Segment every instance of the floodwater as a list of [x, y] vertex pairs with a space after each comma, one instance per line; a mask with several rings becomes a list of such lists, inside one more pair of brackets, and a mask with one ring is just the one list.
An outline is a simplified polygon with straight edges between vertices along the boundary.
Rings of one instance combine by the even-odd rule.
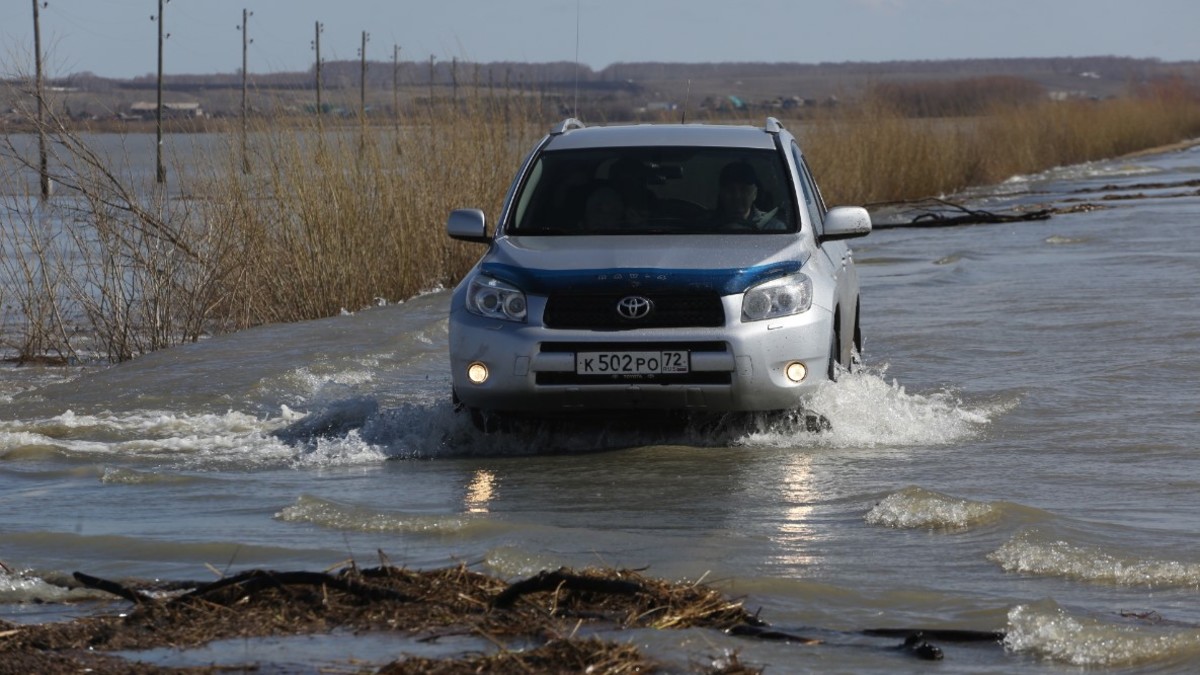
[[[720, 433], [637, 428], [624, 420], [602, 427], [481, 436], [451, 406], [446, 365], [446, 291], [307, 323], [263, 327], [85, 372], [23, 369], [0, 372], [0, 557], [13, 571], [0, 574], [0, 619], [34, 623], [88, 611], [87, 596], [51, 583], [76, 569], [97, 576], [211, 580], [212, 571], [323, 569], [349, 559], [374, 566], [380, 553], [412, 569], [467, 564], [480, 571], [513, 579], [565, 565], [644, 568], [650, 576], [715, 584], [779, 629], [826, 640], [818, 646], [762, 642], [705, 631], [623, 631], [605, 637], [631, 642], [681, 672], [730, 655], [769, 672], [925, 673], [931, 666], [895, 648], [898, 639], [865, 634], [881, 627], [1002, 631], [1004, 643], [935, 642], [950, 673], [1185, 672], [1200, 666], [1200, 243], [1200, 148], [1193, 149], [1072, 167], [1015, 179], [969, 198], [974, 208], [1091, 203], [1107, 207], [1030, 222], [965, 227], [881, 230], [854, 244], [863, 282], [864, 369], [821, 391], [809, 404], [831, 420], [833, 431], [813, 434], [787, 422]], [[356, 659], [376, 664], [433, 647], [399, 636], [334, 636], [231, 644], [130, 655], [169, 665], [261, 663], [308, 673]]]

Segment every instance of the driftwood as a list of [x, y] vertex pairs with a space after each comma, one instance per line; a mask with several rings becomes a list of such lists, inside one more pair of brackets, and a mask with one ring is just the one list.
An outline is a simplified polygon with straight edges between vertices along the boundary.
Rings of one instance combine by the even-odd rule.
[[[413, 602], [415, 598], [394, 590], [365, 584], [346, 578], [319, 572], [279, 572], [260, 570], [251, 570], [244, 573], [224, 578], [205, 584], [197, 584], [193, 590], [178, 596], [178, 598], [203, 598], [221, 590], [233, 587], [242, 594], [248, 595], [267, 588], [278, 588], [293, 585], [325, 586], [367, 600], [389, 600], [405, 602]], [[99, 578], [76, 571], [72, 576], [86, 587], [106, 592], [138, 604], [157, 601], [154, 597], [115, 581]]]
[[[940, 210], [926, 208], [920, 213], [908, 221], [882, 222], [873, 224], [873, 230], [924, 227], [951, 227], [967, 225], [988, 224], [1045, 220], [1055, 213], [1054, 209], [1048, 208], [1032, 211], [1008, 214], [999, 214], [989, 211], [973, 209], [944, 200], [935, 198], [913, 203], [933, 202], [941, 206]], [[947, 215], [948, 211], [959, 215]]]
[[94, 577], [77, 571], [72, 576], [84, 586], [109, 593], [130, 601], [137, 605], [154, 601], [154, 598], [117, 582]]
[[508, 609], [522, 596], [534, 593], [561, 589], [568, 590], [625, 595], [633, 595], [644, 591], [644, 587], [638, 583], [621, 580], [607, 579], [577, 575], [560, 569], [555, 571], [543, 571], [532, 577], [511, 584], [492, 600], [492, 606], [499, 609]]

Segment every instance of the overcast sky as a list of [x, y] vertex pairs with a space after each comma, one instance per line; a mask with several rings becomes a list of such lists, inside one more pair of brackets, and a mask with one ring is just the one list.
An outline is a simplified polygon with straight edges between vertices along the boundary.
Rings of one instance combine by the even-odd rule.
[[[598, 70], [612, 63], [645, 61], [684, 62], [760, 61], [802, 63], [1008, 57], [1087, 56], [1108, 55], [1158, 58], [1165, 61], [1200, 60], [1200, 0], [388, 0], [169, 0], [164, 11], [167, 39], [164, 60], [165, 73], [233, 73], [241, 67], [241, 10], [249, 8], [250, 73], [308, 69], [312, 66], [315, 23], [323, 23], [322, 56], [327, 60], [357, 59], [363, 30], [369, 32], [368, 59], [390, 61], [397, 44], [404, 60], [524, 61], [528, 62], [577, 61]], [[156, 0], [48, 0], [41, 14], [43, 44], [51, 76], [86, 71], [113, 78], [143, 75], [156, 71]], [[0, 0], [0, 73], [30, 72], [33, 39], [32, 0]]]

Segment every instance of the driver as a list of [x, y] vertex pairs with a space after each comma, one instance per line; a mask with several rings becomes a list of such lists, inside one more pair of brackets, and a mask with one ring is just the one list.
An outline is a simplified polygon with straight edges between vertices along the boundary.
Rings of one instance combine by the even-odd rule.
[[759, 183], [754, 169], [749, 163], [739, 160], [726, 165], [720, 172], [716, 218], [721, 226], [748, 227], [765, 230], [786, 230], [786, 225], [775, 217], [776, 209], [766, 212], [758, 208], [755, 203], [758, 197], [758, 189]]

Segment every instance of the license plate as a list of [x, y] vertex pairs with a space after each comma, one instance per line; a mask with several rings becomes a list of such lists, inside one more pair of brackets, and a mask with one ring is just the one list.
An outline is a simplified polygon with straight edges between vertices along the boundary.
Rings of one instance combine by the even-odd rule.
[[622, 351], [620, 352], [577, 352], [576, 357], [576, 373], [584, 375], [640, 375], [663, 374], [680, 374], [689, 372], [689, 359], [687, 351]]

